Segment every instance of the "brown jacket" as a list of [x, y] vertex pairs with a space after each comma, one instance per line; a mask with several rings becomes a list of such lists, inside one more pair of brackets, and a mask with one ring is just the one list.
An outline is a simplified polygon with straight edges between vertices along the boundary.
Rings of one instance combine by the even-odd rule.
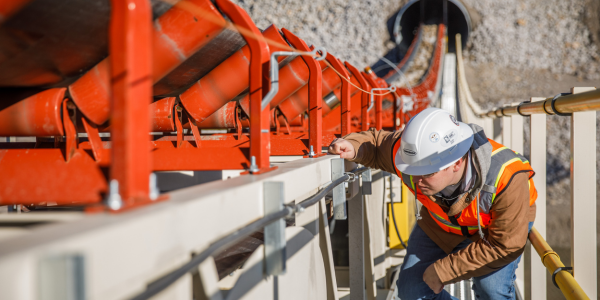
[[[443, 231], [432, 218], [425, 207], [420, 208], [422, 219], [417, 223], [435, 243], [449, 255], [435, 262], [434, 267], [443, 284], [449, 284], [473, 277], [483, 276], [500, 268], [517, 259], [524, 249], [528, 234], [528, 223], [534, 221], [536, 209], [535, 204], [529, 207], [529, 200], [528, 173], [516, 174], [503, 193], [496, 197], [490, 210], [491, 222], [487, 229], [483, 229], [486, 240], [481, 240], [477, 233], [469, 238], [474, 242], [456, 253], [450, 254], [457, 245], [467, 237]], [[395, 141], [400, 138], [401, 132], [377, 131], [373, 129], [363, 132], [350, 134], [344, 137], [354, 146], [356, 154], [352, 161], [374, 168], [396, 174], [393, 158], [392, 148]], [[469, 205], [462, 198], [446, 209], [458, 213]]]

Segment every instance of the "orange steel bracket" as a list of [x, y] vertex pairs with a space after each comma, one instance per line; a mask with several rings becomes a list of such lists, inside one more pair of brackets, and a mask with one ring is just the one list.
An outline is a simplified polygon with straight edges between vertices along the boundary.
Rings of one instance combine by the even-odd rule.
[[183, 111], [182, 107], [177, 104], [174, 108], [174, 112], [173, 114], [176, 127], [177, 137], [176, 148], [180, 148], [182, 145], [184, 139], [183, 132]]
[[216, 3], [223, 13], [229, 17], [234, 23], [254, 35], [250, 37], [246, 34], [242, 35], [249, 46], [251, 56], [249, 69], [250, 75], [249, 79], [250, 109], [250, 158], [254, 157], [256, 161], [255, 165], [251, 165], [251, 174], [257, 174], [267, 172], [277, 168], [270, 166], [270, 110], [268, 106], [263, 110], [261, 104], [263, 97], [267, 94], [270, 83], [268, 78], [263, 76], [263, 72], [268, 75], [269, 65], [269, 48], [259, 29], [255, 25], [247, 13], [242, 9], [228, 0], [216, 0]]
[[109, 206], [113, 209], [130, 208], [150, 201], [149, 195], [150, 165], [150, 153], [148, 145], [150, 141], [150, 115], [149, 110], [152, 94], [152, 21], [151, 8], [148, 0], [111, 0], [111, 17], [109, 33], [110, 40], [109, 45], [112, 92], [112, 110], [111, 123], [112, 155], [110, 172], [111, 186], [110, 195], [118, 193], [119, 199], [116, 204], [109, 199]]
[[[308, 157], [317, 157], [325, 155], [322, 151], [322, 72], [320, 64], [313, 58], [307, 57], [302, 57], [308, 67], [310, 72], [308, 86], [309, 84], [309, 110], [309, 147], [311, 148]], [[310, 52], [311, 50], [305, 42], [285, 28], [283, 28], [282, 31], [284, 35], [293, 47], [301, 51]]]
[[[375, 125], [376, 130], [381, 130], [383, 126], [382, 109], [382, 104], [383, 96], [379, 95], [375, 95], [374, 98], [375, 104], [374, 102], [375, 110], [375, 115], [376, 127]], [[368, 83], [372, 88], [383, 88], [385, 87], [380, 86], [374, 79], [371, 74], [368, 74], [363, 72], [362, 74]], [[382, 93], [385, 91], [370, 91], [373, 93]], [[369, 105], [370, 107], [370, 102]]]
[[195, 121], [189, 114], [185, 113], [186, 117], [187, 121], [188, 119], [189, 125], [191, 130], [196, 144], [196, 148], [200, 148], [201, 144], [201, 137], [200, 132], [197, 126]]
[[81, 116], [81, 122], [88, 136], [88, 140], [90, 144], [95, 159], [99, 164], [103, 164], [107, 158], [105, 155], [105, 150], [103, 146], [102, 141], [100, 137], [98, 127], [92, 122], [88, 121], [85, 116]]
[[[326, 59], [333, 68], [340, 74], [341, 84], [341, 100], [340, 98], [341, 106], [341, 135], [342, 137], [350, 133], [351, 133], [351, 107], [350, 94], [351, 94], [350, 87], [350, 83], [347, 81], [350, 80], [350, 76], [347, 71], [347, 70], [340, 61], [336, 58], [329, 54], [328, 53]], [[341, 78], [343, 75], [347, 80]]]
[[73, 103], [69, 100], [65, 99], [62, 106], [63, 124], [66, 138], [65, 153], [65, 159], [68, 163], [75, 153], [75, 152], [78, 147], [78, 135], [74, 123], [76, 109]]
[[[361, 131], [365, 131], [369, 129], [369, 118], [368, 113], [369, 101], [369, 97], [368, 93], [363, 92], [359, 91], [362, 95], [361, 100]], [[357, 80], [359, 84], [361, 89], [368, 91], [371, 90], [367, 82], [359, 70], [348, 62], [345, 63], [351, 73]]]
[[243, 132], [243, 128], [242, 124], [240, 120], [238, 109], [238, 105], [236, 104], [235, 103], [234, 112], [235, 124], [237, 140], [241, 140], [242, 138]]

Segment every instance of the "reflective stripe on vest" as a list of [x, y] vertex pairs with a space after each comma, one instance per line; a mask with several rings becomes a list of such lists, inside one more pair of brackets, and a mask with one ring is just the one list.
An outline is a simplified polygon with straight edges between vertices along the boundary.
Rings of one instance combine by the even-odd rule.
[[[485, 189], [491, 192], [482, 190], [478, 196], [459, 214], [455, 216], [448, 216], [441, 207], [437, 203], [421, 193], [414, 182], [413, 177], [402, 173], [396, 168], [396, 173], [407, 185], [416, 197], [427, 209], [432, 217], [441, 228], [448, 232], [468, 236], [475, 233], [478, 229], [477, 224], [477, 202], [480, 206], [480, 211], [479, 215], [482, 228], [487, 227], [491, 221], [490, 209], [497, 195], [501, 194], [511, 181], [513, 176], [522, 172], [529, 172], [529, 178], [528, 184], [530, 192], [530, 206], [534, 203], [537, 197], [537, 193], [534, 186], [531, 178], [534, 173], [527, 159], [521, 155], [513, 151], [507, 147], [488, 139], [492, 147], [491, 161], [485, 184], [495, 188]], [[393, 147], [392, 158], [394, 159], [396, 153], [400, 147], [400, 139], [398, 139]]]

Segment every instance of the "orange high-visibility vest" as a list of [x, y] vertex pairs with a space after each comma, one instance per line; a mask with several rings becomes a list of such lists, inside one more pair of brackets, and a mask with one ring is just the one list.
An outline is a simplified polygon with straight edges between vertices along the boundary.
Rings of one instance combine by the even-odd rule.
[[[427, 209], [429, 213], [439, 226], [445, 231], [466, 236], [472, 236], [478, 229], [477, 206], [478, 202], [480, 206], [480, 217], [481, 227], [484, 228], [490, 224], [491, 218], [490, 210], [496, 197], [503, 193], [504, 189], [508, 186], [514, 176], [519, 173], [525, 172], [529, 173], [529, 188], [530, 196], [529, 203], [531, 207], [537, 198], [537, 193], [532, 178], [534, 173], [527, 159], [521, 155], [502, 145], [492, 140], [488, 139], [488, 141], [492, 146], [491, 162], [484, 187], [473, 201], [457, 215], [452, 216], [448, 216], [441, 206], [422, 193], [413, 181], [413, 177], [402, 173], [395, 167], [397, 174], [414, 195], [417, 190], [416, 197]], [[401, 142], [399, 138], [395, 143], [392, 154], [395, 155], [400, 148]]]

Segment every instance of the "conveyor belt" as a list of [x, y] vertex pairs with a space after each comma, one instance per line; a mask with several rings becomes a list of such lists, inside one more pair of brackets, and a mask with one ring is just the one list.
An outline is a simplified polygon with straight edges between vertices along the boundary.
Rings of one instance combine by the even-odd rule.
[[[36, 0], [31, 2], [7, 20], [0, 25], [0, 87], [65, 86], [107, 56], [108, 28], [110, 13], [110, 0], [66, 0], [62, 1], [48, 0]], [[168, 3], [158, 0], [152, 0], [153, 18], [160, 16], [172, 6]]]

